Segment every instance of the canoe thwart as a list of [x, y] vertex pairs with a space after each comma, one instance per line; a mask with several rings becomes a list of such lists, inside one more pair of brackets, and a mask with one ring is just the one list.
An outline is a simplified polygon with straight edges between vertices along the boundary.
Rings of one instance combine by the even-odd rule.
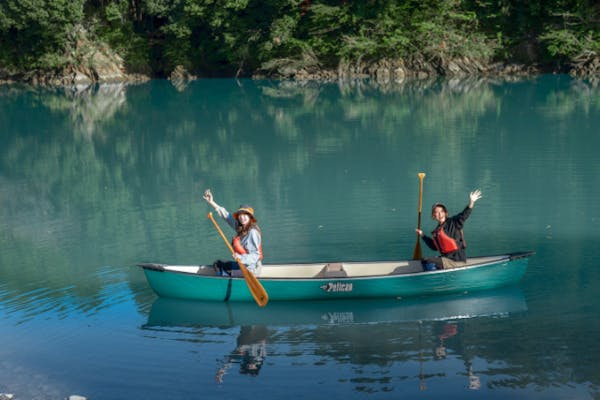
[[316, 276], [318, 278], [336, 278], [347, 277], [348, 275], [344, 268], [343, 263], [327, 263]]
[[423, 272], [423, 268], [420, 260], [411, 260], [404, 264], [403, 264], [397, 267], [392, 271], [390, 275], [411, 274], [416, 273]]

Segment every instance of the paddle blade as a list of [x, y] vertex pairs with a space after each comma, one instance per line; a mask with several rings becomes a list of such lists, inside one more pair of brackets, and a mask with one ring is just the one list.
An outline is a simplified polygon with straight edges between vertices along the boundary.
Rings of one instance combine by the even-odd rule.
[[247, 285], [255, 301], [260, 307], [265, 307], [269, 299], [266, 291], [255, 275], [248, 271], [246, 267], [242, 263], [238, 261], [241, 270]]

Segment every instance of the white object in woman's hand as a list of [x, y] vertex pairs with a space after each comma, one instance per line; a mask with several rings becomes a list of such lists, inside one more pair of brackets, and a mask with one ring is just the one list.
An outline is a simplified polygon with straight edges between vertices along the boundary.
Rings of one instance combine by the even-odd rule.
[[209, 203], [213, 201], [213, 196], [210, 189], [206, 189], [204, 193], [203, 198]]

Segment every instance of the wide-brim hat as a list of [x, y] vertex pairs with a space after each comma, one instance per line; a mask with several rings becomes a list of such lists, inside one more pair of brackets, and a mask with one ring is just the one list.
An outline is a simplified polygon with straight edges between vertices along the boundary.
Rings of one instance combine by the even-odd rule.
[[240, 213], [244, 213], [249, 215], [254, 222], [256, 222], [256, 219], [254, 215], [254, 210], [251, 206], [247, 205], [241, 205], [237, 211], [233, 214], [233, 217], [237, 220]]

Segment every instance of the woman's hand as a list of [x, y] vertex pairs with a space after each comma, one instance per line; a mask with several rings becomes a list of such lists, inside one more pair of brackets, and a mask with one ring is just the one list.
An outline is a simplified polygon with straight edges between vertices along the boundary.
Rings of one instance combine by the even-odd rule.
[[213, 200], [213, 196], [210, 189], [206, 189], [204, 193], [203, 198], [208, 202], [214, 201]]
[[422, 237], [423, 235], [423, 231], [420, 229], [415, 229], [416, 233], [420, 236]]
[[214, 201], [212, 193], [210, 189], [206, 189], [204, 193], [203, 197], [211, 206]]

